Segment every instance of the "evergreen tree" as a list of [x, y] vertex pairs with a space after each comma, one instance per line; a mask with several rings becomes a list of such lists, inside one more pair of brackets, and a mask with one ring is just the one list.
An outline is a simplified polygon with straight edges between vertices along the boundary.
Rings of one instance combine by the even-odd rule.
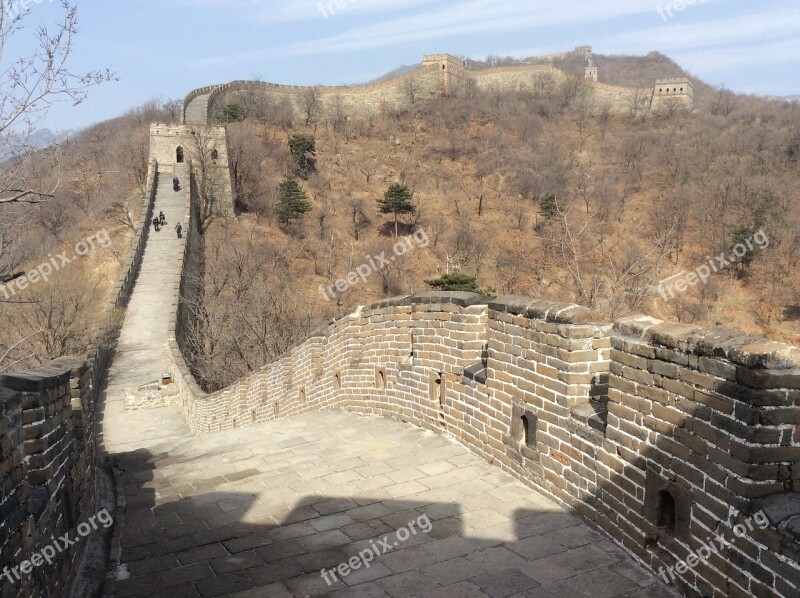
[[540, 206], [542, 213], [546, 219], [550, 219], [563, 210], [564, 206], [558, 202], [556, 196], [551, 193], [544, 193], [540, 199]]
[[279, 222], [286, 224], [292, 219], [299, 217], [311, 210], [311, 205], [307, 200], [307, 195], [292, 176], [287, 176], [280, 185], [281, 196], [276, 211]]
[[460, 272], [453, 272], [448, 274], [443, 275], [436, 279], [426, 280], [424, 282], [437, 290], [448, 291], [462, 291], [478, 293], [489, 296], [493, 296], [496, 290], [490, 287], [482, 288], [477, 285], [476, 277]]
[[240, 105], [233, 103], [226, 103], [221, 112], [220, 119], [225, 123], [242, 121], [244, 118], [244, 113]]
[[380, 206], [379, 208], [381, 214], [394, 213], [395, 234], [396, 238], [398, 235], [398, 214], [414, 213], [414, 207], [411, 202], [412, 192], [404, 185], [396, 183], [390, 186], [385, 193], [383, 199], [379, 201]]
[[289, 140], [289, 144], [290, 150], [297, 164], [298, 170], [298, 174], [302, 179], [307, 179], [308, 173], [315, 168], [315, 141], [313, 136], [301, 134], [295, 134]]

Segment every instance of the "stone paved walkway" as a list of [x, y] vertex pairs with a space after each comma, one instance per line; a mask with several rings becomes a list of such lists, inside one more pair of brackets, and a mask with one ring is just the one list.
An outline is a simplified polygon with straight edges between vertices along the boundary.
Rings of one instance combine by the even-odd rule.
[[[150, 236], [110, 373], [100, 416], [101, 448], [117, 462], [127, 506], [124, 518], [118, 515], [123, 549], [115, 595], [159, 597], [210, 596], [264, 597], [303, 596], [425, 596], [447, 598], [526, 596], [576, 596], [656, 598], [673, 595], [607, 539], [553, 503], [446, 438], [395, 421], [363, 418], [334, 410], [202, 437], [191, 436], [177, 407], [125, 413], [124, 388], [155, 381], [165, 366], [167, 316], [175, 301], [174, 281], [180, 274], [173, 258], [181, 245], [171, 227], [183, 213], [183, 196], [171, 190], [171, 175], [161, 175], [155, 211], [164, 210], [170, 227]], [[361, 552], [371, 562], [327, 583], [319, 573], [351, 560]]]
[[[673, 595], [602, 535], [546, 499], [448, 439], [403, 423], [332, 411], [201, 437], [176, 436], [132, 443], [117, 456], [128, 501], [122, 559], [131, 577], [117, 584], [117, 596], [393, 596], [467, 597], [575, 596], [656, 598]], [[330, 569], [371, 547], [386, 551], [378, 539], [387, 535], [391, 549], [373, 558], [368, 568], [360, 567], [328, 585], [319, 573], [322, 568]], [[147, 412], [157, 421], [166, 409]]]

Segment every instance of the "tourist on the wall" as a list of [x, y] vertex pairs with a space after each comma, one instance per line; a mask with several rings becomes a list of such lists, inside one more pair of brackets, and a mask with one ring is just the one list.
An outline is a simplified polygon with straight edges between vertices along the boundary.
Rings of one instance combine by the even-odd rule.
[[154, 227], [156, 232], [159, 232], [160, 228], [160, 222], [158, 217], [154, 217], [152, 221]]
[[177, 192], [180, 188], [179, 180], [177, 176], [176, 175], [173, 179], [173, 190]]
[[165, 222], [165, 216], [162, 210], [159, 213], [159, 217], [160, 225], [163, 225]]
[[178, 223], [175, 227], [176, 232], [179, 239], [182, 238], [182, 227], [180, 223]]

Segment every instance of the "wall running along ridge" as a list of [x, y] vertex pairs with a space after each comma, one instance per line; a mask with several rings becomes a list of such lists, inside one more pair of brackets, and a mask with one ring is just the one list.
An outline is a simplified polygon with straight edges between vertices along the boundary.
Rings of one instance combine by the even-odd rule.
[[[339, 112], [355, 118], [363, 118], [407, 107], [413, 102], [409, 92], [409, 83], [416, 88], [413, 101], [428, 99], [442, 93], [465, 93], [470, 89], [537, 92], [543, 90], [553, 90], [568, 79], [567, 74], [549, 64], [527, 64], [476, 70], [466, 69], [461, 61], [449, 54], [425, 55], [421, 65], [412, 71], [380, 83], [360, 86], [294, 86], [255, 81], [234, 81], [230, 83], [208, 86], [194, 90], [185, 97], [182, 110], [182, 124], [201, 125], [210, 123], [227, 102], [240, 103], [244, 94], [253, 94], [265, 102], [273, 111], [283, 105], [288, 106], [292, 119], [302, 121], [307, 117], [307, 103], [312, 90], [316, 96], [313, 120], [334, 116]], [[587, 91], [586, 101], [598, 109], [607, 109], [612, 112], [675, 110], [680, 107], [691, 109], [693, 105], [693, 89], [688, 79], [658, 80], [657, 84], [646, 89], [638, 89], [599, 84], [582, 77], [581, 82]], [[658, 84], [667, 81], [687, 91], [671, 95], [658, 94]], [[575, 50], [580, 53], [592, 50], [587, 47]]]

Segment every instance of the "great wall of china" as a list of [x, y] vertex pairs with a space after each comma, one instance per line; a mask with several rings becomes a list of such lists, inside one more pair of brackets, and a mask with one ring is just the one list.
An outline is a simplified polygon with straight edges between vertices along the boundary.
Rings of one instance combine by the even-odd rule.
[[[0, 550], [18, 563], [32, 557], [51, 536], [67, 532], [96, 509], [95, 441], [108, 453], [107, 426], [137, 428], [151, 409], [173, 409], [168, 429], [209, 439], [231, 430], [335, 409], [367, 416], [399, 420], [454, 439], [487, 462], [584, 517], [653, 572], [662, 572], [686, 596], [797, 596], [800, 586], [800, 349], [721, 328], [706, 329], [636, 316], [610, 322], [583, 307], [512, 296], [493, 299], [469, 293], [430, 292], [366, 305], [315, 334], [286, 355], [226, 389], [208, 395], [196, 384], [181, 350], [188, 307], [181, 300], [201, 253], [196, 185], [182, 156], [196, 113], [206, 113], [213, 94], [249, 87], [245, 83], [199, 90], [186, 97], [183, 129], [156, 124], [151, 127], [151, 164], [142, 222], [109, 311], [126, 313], [119, 340], [90, 359], [63, 358], [34, 370], [1, 376], [3, 501], [0, 513]], [[35, 596], [44, 587], [56, 594], [71, 583], [80, 557], [80, 543], [20, 582], [15, 595]], [[187, 223], [183, 240], [154, 237], [146, 225], [158, 198], [171, 219]], [[151, 382], [163, 372], [171, 373], [175, 391], [140, 399], [136, 387]], [[228, 168], [223, 127], [206, 131], [219, 170]], [[105, 391], [106, 413], [97, 439], [92, 416], [109, 362], [112, 368]], [[420, 71], [431, 74], [430, 85], [442, 85], [441, 66], [457, 70], [450, 57], [435, 56]], [[397, 81], [359, 92], [375, 107]], [[143, 330], [161, 314], [172, 313], [169, 327], [152, 334]], [[187, 189], [173, 194], [159, 182], [179, 173]], [[719, 538], [721, 548], [698, 560], [696, 554]], [[487, 80], [514, 71], [506, 68], [486, 72]], [[770, 525], [752, 526], [754, 516], [766, 515]], [[521, 68], [514, 77], [549, 71]]]

